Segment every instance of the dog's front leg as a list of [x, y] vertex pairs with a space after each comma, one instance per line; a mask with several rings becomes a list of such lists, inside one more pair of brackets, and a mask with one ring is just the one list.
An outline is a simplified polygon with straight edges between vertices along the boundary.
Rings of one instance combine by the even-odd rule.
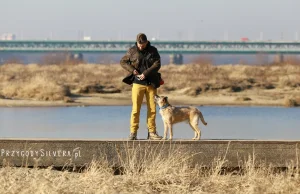
[[168, 127], [168, 126], [167, 122], [164, 122], [164, 135], [162, 139], [165, 140], [167, 139]]
[[173, 138], [173, 127], [171, 123], [169, 123], [170, 137], [169, 139], [172, 140]]

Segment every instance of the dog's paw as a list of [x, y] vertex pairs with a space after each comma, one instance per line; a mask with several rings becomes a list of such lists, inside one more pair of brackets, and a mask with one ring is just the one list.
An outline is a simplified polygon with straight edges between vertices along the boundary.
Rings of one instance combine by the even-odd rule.
[[162, 140], [167, 140], [167, 138], [165, 137], [163, 137]]

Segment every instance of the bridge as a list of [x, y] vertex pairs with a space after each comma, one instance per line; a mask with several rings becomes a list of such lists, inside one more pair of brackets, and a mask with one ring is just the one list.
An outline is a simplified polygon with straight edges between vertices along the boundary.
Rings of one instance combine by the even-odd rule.
[[[300, 42], [287, 42], [255, 41], [151, 41], [151, 44], [158, 48], [159, 52], [162, 54], [169, 54], [172, 56], [182, 57], [183, 54], [273, 54], [282, 56], [285, 54], [300, 54]], [[125, 53], [134, 43], [134, 41], [64, 41], [56, 40], [58, 41], [38, 40], [16, 40], [14, 41], [0, 41], [0, 53], [31, 53], [48, 52], [53, 53], [58, 52], [81, 53]]]

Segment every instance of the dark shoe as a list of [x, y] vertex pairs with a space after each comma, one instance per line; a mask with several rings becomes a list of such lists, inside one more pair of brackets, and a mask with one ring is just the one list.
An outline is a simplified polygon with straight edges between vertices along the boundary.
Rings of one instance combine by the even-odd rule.
[[130, 137], [129, 135], [128, 140], [137, 140], [137, 133], [130, 133]]
[[162, 137], [158, 135], [159, 134], [153, 132], [149, 132], [148, 135], [148, 139], [151, 140], [161, 140], [162, 138]]

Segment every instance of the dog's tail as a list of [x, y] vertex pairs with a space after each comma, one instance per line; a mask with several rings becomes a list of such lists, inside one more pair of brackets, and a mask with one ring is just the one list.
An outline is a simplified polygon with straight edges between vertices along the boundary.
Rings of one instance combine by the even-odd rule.
[[200, 119], [204, 125], [207, 125], [207, 123], [204, 119], [203, 114], [202, 115], [201, 111], [199, 111], [199, 115]]

